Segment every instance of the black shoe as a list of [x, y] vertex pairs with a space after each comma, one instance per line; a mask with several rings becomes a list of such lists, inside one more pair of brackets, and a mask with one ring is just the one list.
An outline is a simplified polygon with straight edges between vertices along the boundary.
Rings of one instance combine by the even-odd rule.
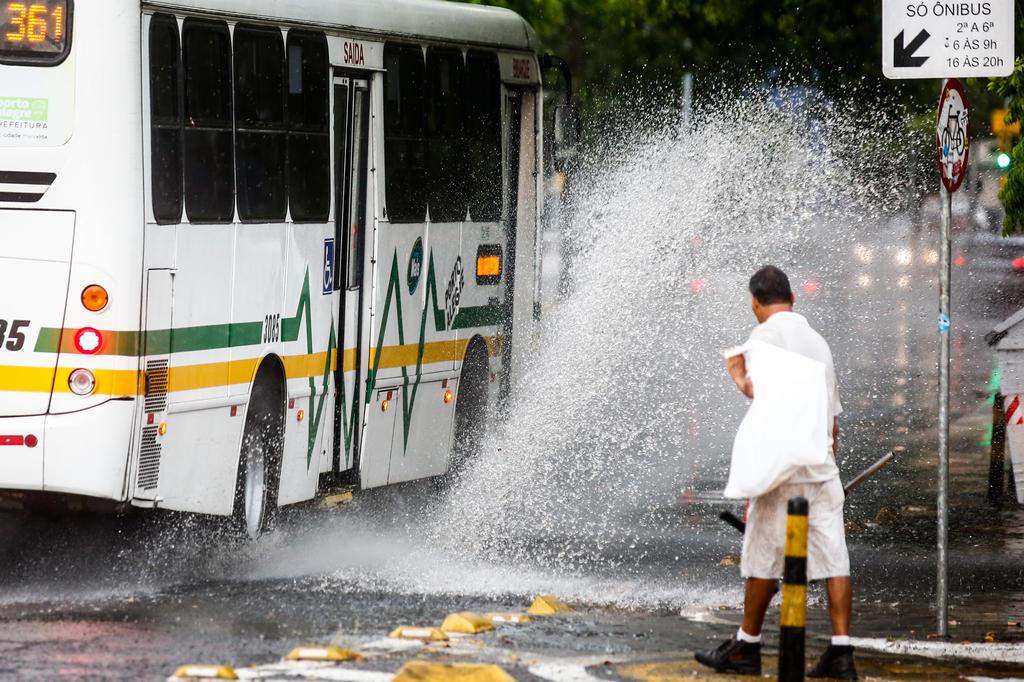
[[695, 659], [702, 664], [712, 668], [717, 672], [734, 672], [744, 675], [761, 675], [761, 643], [751, 643], [742, 641], [733, 637], [723, 643], [717, 648], [695, 653]]
[[855, 667], [853, 654], [854, 648], [850, 646], [838, 646], [830, 644], [817, 663], [807, 674], [807, 678], [828, 678], [844, 680], [857, 680], [858, 678]]

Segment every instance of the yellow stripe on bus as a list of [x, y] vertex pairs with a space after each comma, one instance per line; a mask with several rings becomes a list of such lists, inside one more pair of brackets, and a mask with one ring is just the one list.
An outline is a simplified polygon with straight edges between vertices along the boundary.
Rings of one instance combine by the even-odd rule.
[[[68, 378], [74, 368], [56, 368], [11, 366], [0, 366], [0, 391], [33, 392], [51, 392], [51, 386], [56, 393], [70, 393]], [[97, 383], [96, 392], [107, 395], [135, 395], [141, 393], [139, 382], [139, 373], [135, 370], [116, 370], [98, 369], [93, 371]]]
[[[168, 387], [170, 392], [196, 390], [250, 382], [261, 359], [251, 358], [232, 361], [169, 367]], [[46, 367], [0, 366], [0, 391], [25, 392], [46, 392], [69, 393], [68, 378], [73, 368], [59, 367], [55, 369]], [[135, 370], [92, 369], [97, 381], [96, 393], [104, 395], [140, 395], [144, 393], [143, 373]], [[282, 357], [288, 379], [323, 376], [327, 352]], [[423, 364], [454, 361], [462, 358], [468, 345], [468, 339], [425, 343], [423, 351]], [[394, 368], [416, 365], [419, 351], [418, 343], [383, 348], [379, 368]], [[357, 361], [357, 349], [349, 348], [342, 352], [343, 372], [355, 371]], [[491, 355], [497, 352], [496, 337], [486, 339]], [[333, 372], [337, 367], [339, 351], [333, 350], [330, 368]], [[371, 348], [370, 365], [374, 361], [375, 353]]]
[[[428, 364], [452, 361], [462, 358], [469, 342], [469, 340], [461, 340], [443, 341], [424, 344], [422, 364]], [[404, 344], [406, 345], [386, 347], [382, 350], [379, 368], [396, 368], [406, 366], [413, 366], [417, 364], [420, 347], [418, 344]], [[376, 356], [375, 350], [371, 349], [369, 360], [370, 365], [373, 366]]]
[[40, 392], [50, 392], [53, 383], [54, 368], [10, 366], [1, 366], [0, 371], [0, 390], [9, 391]]

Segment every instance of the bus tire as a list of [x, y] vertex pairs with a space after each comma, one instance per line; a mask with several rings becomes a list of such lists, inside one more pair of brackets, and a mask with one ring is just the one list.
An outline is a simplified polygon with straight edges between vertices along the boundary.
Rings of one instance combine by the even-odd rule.
[[479, 450], [486, 434], [489, 378], [490, 372], [488, 355], [485, 343], [478, 337], [471, 341], [462, 365], [458, 386], [458, 392], [455, 409], [451, 458], [448, 475], [458, 475], [464, 468], [466, 464]]
[[258, 374], [251, 393], [241, 445], [233, 511], [233, 524], [236, 535], [243, 539], [256, 540], [270, 528], [276, 514], [276, 504], [283, 446], [283, 392], [280, 380], [263, 366]]

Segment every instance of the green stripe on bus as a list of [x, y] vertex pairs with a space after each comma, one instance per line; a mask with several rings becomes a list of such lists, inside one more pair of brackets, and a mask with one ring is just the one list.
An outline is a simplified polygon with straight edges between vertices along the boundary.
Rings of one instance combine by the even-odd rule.
[[[259, 345], [263, 342], [263, 321], [256, 321], [151, 330], [147, 332], [102, 330], [105, 342], [100, 354], [111, 356], [159, 355], [214, 350]], [[461, 308], [452, 321], [451, 330], [462, 330], [499, 324], [504, 317], [504, 307], [497, 304]], [[61, 343], [62, 329], [45, 327], [40, 330], [34, 350], [40, 353], [58, 353]], [[295, 316], [281, 319], [281, 341], [285, 343], [297, 342], [303, 321], [301, 308]], [[445, 314], [434, 294], [428, 304], [432, 310], [425, 311], [424, 322], [432, 317], [435, 332], [445, 332]], [[389, 305], [386, 301], [384, 316], [386, 320]], [[432, 279], [427, 286], [437, 286]]]
[[[256, 345], [262, 343], [263, 321], [151, 330], [147, 332], [102, 330], [105, 344], [100, 354], [120, 356], [157, 355], [210, 350]], [[60, 346], [61, 328], [42, 328], [35, 346], [35, 352], [57, 353]], [[293, 323], [294, 333], [293, 338], [284, 340], [296, 341], [298, 334], [298, 325]], [[144, 347], [139, 341], [144, 337]], [[284, 320], [283, 323], [298, 321]]]
[[484, 305], [486, 306], [468, 307], [461, 308], [455, 317], [452, 323], [452, 329], [462, 329], [498, 325], [504, 318], [504, 310], [503, 306], [497, 305]]

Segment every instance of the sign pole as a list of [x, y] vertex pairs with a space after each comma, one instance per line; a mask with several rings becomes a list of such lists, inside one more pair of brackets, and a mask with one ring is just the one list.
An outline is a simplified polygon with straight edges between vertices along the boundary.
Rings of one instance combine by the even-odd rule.
[[951, 195], [961, 186], [968, 165], [970, 138], [967, 96], [958, 78], [985, 77], [1005, 77], [1012, 74], [1015, 61], [1014, 43], [1016, 22], [1014, 2], [958, 3], [954, 6], [944, 2], [911, 4], [908, 0], [882, 0], [882, 72], [888, 79], [919, 79], [944, 78], [936, 130], [939, 165], [943, 188], [941, 192], [940, 299], [938, 329], [940, 337], [939, 360], [939, 421], [937, 507], [937, 599], [938, 636], [948, 636], [948, 582], [947, 578], [949, 437]]
[[940, 292], [938, 324], [939, 340], [939, 416], [937, 490], [937, 575], [936, 608], [938, 623], [937, 633], [941, 637], [948, 636], [948, 527], [950, 362], [951, 328], [950, 306], [951, 278], [951, 222], [952, 196], [965, 179], [969, 159], [970, 141], [969, 109], [966, 94], [960, 82], [955, 79], [948, 79], [943, 82], [939, 103], [936, 130], [936, 141], [941, 183], [940, 191], [941, 207], [940, 266]]
[[937, 601], [936, 608], [938, 623], [937, 633], [941, 637], [947, 637], [948, 579], [947, 563], [948, 559], [948, 480], [949, 464], [950, 332], [950, 297], [951, 207], [952, 193], [941, 187], [940, 301], [939, 324], [940, 339], [939, 356], [939, 408], [937, 511]]

